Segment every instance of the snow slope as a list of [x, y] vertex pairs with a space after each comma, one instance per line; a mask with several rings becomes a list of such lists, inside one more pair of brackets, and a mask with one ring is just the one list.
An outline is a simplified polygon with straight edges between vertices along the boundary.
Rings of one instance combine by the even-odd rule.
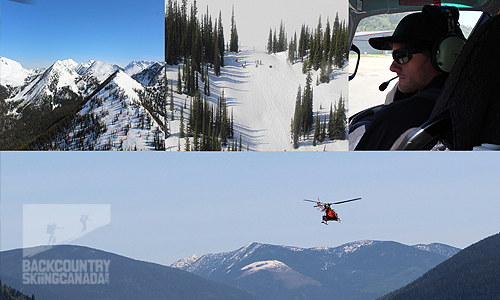
[[[291, 141], [291, 123], [294, 113], [297, 92], [299, 85], [304, 88], [307, 76], [302, 73], [302, 63], [290, 64], [287, 60], [287, 53], [269, 54], [249, 50], [238, 53], [226, 53], [225, 60], [225, 67], [221, 69], [221, 76], [216, 77], [210, 69], [210, 87], [211, 95], [208, 100], [215, 105], [223, 90], [230, 111], [234, 113], [235, 130], [234, 137], [238, 141], [241, 134], [243, 148], [252, 151], [294, 151]], [[328, 84], [315, 85], [318, 72], [313, 72], [314, 105], [314, 116], [318, 111], [320, 116], [328, 115], [331, 104], [336, 105], [341, 95], [347, 99], [348, 92], [347, 69], [337, 70], [331, 75], [332, 81]], [[300, 140], [299, 151], [328, 151], [347, 150], [347, 141], [332, 141], [326, 139], [324, 143], [312, 147], [312, 132], [309, 140]], [[179, 114], [177, 114], [174, 121], [169, 124], [173, 134], [166, 142], [166, 150], [176, 150], [178, 146], [178, 139], [174, 138], [179, 130]], [[177, 83], [177, 66], [167, 66], [167, 77], [170, 84], [171, 80], [175, 91]], [[177, 111], [186, 101], [189, 107], [189, 99], [185, 96], [175, 94], [175, 99]], [[183, 150], [184, 139], [179, 142]]]
[[32, 70], [28, 70], [23, 68], [20, 63], [4, 57], [0, 57], [0, 85], [8, 85], [14, 87], [23, 85], [26, 78], [34, 72]]
[[[138, 93], [140, 91], [144, 91], [145, 87], [122, 71], [120, 70], [112, 80], [98, 93], [94, 96], [92, 100], [88, 101], [78, 113], [81, 118], [96, 118], [104, 129], [99, 135], [86, 131], [85, 126], [80, 123], [73, 129], [67, 133], [67, 138], [58, 138], [57, 142], [60, 147], [67, 150], [136, 150], [140, 151], [145, 150], [155, 150], [153, 143], [155, 132], [163, 140], [165, 135], [161, 131], [161, 127], [141, 104]], [[87, 124], [90, 122], [85, 122], [82, 124]]]

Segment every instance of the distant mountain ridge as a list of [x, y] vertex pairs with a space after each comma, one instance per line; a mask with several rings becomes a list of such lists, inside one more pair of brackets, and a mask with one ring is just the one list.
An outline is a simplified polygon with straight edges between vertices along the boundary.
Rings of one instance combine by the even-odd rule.
[[408, 246], [393, 242], [371, 241], [367, 240], [350, 243], [334, 248], [323, 247], [306, 249], [295, 247], [270, 245], [254, 242], [234, 251], [214, 254], [207, 254], [200, 257], [194, 256], [180, 260], [170, 266], [179, 268], [210, 279], [237, 287], [250, 293], [260, 299], [317, 299], [321, 298], [336, 299], [373, 299], [404, 285], [419, 277], [426, 271], [459, 251], [459, 249], [441, 244]]
[[[47, 251], [40, 252], [28, 258], [23, 258], [23, 249], [14, 250], [1, 252], [1, 264], [2, 268], [1, 279], [3, 283], [29, 295], [35, 294], [36, 299], [47, 300], [92, 300], [96, 299], [109, 300], [136, 299], [191, 299], [195, 300], [212, 299], [256, 300], [248, 294], [232, 287], [208, 280], [190, 273], [157, 264], [135, 260], [111, 253], [86, 247], [79, 246], [61, 245], [63, 246], [46, 247]], [[83, 274], [99, 271], [97, 262], [106, 261], [109, 267], [108, 280], [102, 283], [91, 284], [32, 284], [30, 280], [40, 280], [39, 272], [51, 274], [50, 268], [57, 271], [58, 267], [56, 260], [69, 262], [66, 274], [74, 273], [79, 264], [92, 261], [94, 267], [92, 272], [89, 266]], [[35, 272], [36, 277], [22, 277], [27, 273]], [[69, 278], [58, 273], [61, 279]], [[26, 279], [30, 284], [22, 284]], [[61, 268], [67, 264], [60, 264]], [[24, 263], [23, 259], [29, 262]], [[38, 265], [38, 269], [33, 269]]]
[[500, 234], [496, 234], [474, 244], [466, 248], [453, 257], [438, 265], [416, 280], [404, 287], [385, 296], [380, 298], [380, 300], [396, 300], [463, 299], [473, 300], [478, 299], [498, 299], [500, 294]]

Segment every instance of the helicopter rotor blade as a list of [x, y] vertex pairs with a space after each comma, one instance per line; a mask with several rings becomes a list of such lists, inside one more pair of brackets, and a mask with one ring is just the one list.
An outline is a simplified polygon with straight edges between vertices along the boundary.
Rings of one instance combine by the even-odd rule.
[[361, 198], [354, 198], [356, 199], [352, 199], [338, 202], [334, 203], [329, 203], [334, 205], [346, 203], [348, 202], [351, 202], [363, 199]]
[[307, 199], [302, 199], [305, 201], [316, 203], [322, 203], [319, 201], [311, 200]]

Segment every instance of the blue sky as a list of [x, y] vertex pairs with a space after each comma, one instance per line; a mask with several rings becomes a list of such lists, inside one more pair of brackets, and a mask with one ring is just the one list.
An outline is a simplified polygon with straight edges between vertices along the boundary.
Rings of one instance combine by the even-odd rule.
[[[264, 243], [302, 247], [339, 246], [345, 243], [366, 239], [395, 241], [410, 244], [439, 242], [462, 248], [498, 232], [500, 227], [500, 207], [497, 203], [500, 158], [496, 153], [251, 153], [55, 153], [3, 152], [1, 156], [1, 246], [2, 250], [22, 247], [23, 205], [41, 204], [110, 205], [110, 223], [72, 242], [143, 260], [167, 264], [191, 255], [232, 251], [254, 241]], [[319, 197], [327, 203], [358, 197], [363, 200], [336, 206], [343, 223], [321, 224], [321, 213], [302, 199]]]
[[0, 55], [20, 62], [25, 68], [48, 67], [57, 60], [72, 59], [80, 63], [84, 63], [91, 59], [109, 62], [123, 66], [134, 60], [164, 60], [164, 0], [144, 0], [140, 1], [132, 0], [96, 0], [74, 1], [50, 0], [32, 0], [32, 5], [28, 5], [6, 0], [1, 0], [0, 45]]

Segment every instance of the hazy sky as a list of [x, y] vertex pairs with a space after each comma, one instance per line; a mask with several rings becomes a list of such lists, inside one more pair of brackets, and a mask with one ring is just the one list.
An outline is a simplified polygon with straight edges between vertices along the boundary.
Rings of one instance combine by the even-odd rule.
[[[288, 153], [284, 152], [252, 153], [54, 153], [3, 152], [1, 156], [1, 246], [2, 250], [23, 247], [23, 206], [40, 205], [70, 204], [109, 207], [110, 221], [90, 213], [88, 226], [104, 221], [110, 223], [70, 242], [112, 252], [137, 259], [169, 264], [192, 254], [201, 255], [235, 250], [253, 241], [264, 243], [302, 247], [333, 246], [364, 239], [388, 240], [411, 244], [439, 242], [463, 248], [499, 231], [500, 226], [498, 198], [499, 166], [500, 158], [497, 153]], [[302, 199], [319, 197], [327, 203], [358, 197], [363, 200], [336, 206], [343, 223], [321, 224], [321, 213]]]
[[2, 0], [1, 4], [0, 43], [0, 55], [20, 62], [25, 68], [48, 67], [58, 60], [72, 59], [79, 63], [84, 63], [91, 59], [103, 61], [124, 66], [134, 60], [164, 60], [164, 0], [158, 0], [103, 0], [66, 1], [60, 0], [31, 0], [32, 6], [15, 2]]
[[347, 20], [347, 14], [348, 8], [347, 1], [343, 0], [315, 0], [311, 1], [295, 0], [280, 0], [266, 1], [260, 0], [256, 1], [238, 0], [229, 1], [225, 0], [197, 0], [197, 6], [199, 9], [199, 14], [206, 14], [208, 4], [209, 11], [213, 18], [218, 18], [220, 11], [222, 14], [224, 31], [228, 37], [231, 26], [232, 5], [234, 5], [236, 24], [241, 45], [253, 49], [264, 51], [267, 44], [270, 29], [279, 31], [280, 21], [283, 20], [289, 40], [296, 31], [299, 36], [302, 24], [308, 25], [311, 28], [316, 28], [320, 15], [322, 18], [323, 29], [326, 25], [327, 17], [332, 24], [338, 12], [340, 20]]

